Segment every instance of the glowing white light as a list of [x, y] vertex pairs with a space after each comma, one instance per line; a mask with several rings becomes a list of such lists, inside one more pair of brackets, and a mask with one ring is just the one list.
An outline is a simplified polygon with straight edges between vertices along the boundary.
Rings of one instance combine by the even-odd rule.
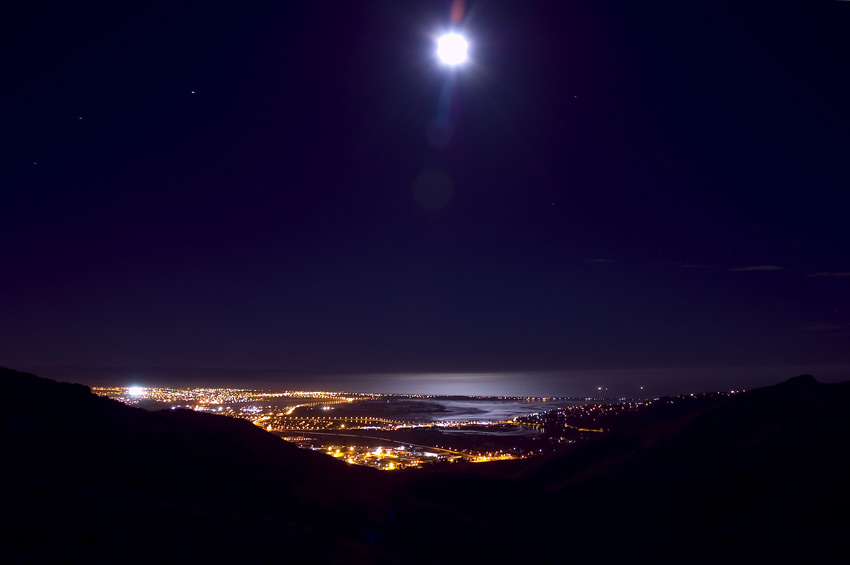
[[128, 388], [128, 394], [132, 396], [140, 396], [144, 395], [145, 391], [144, 387], [134, 386]]
[[438, 39], [437, 46], [438, 44], [437, 54], [441, 61], [449, 65], [456, 65], [463, 62], [467, 59], [468, 42], [460, 35], [455, 33], [450, 33], [442, 36]]

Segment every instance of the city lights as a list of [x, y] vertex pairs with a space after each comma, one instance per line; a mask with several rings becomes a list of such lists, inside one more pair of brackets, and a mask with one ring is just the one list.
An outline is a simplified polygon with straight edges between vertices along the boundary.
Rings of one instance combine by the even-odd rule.
[[[441, 398], [433, 395], [401, 395], [312, 391], [269, 391], [228, 388], [160, 388], [135, 386], [128, 387], [93, 387], [95, 393], [133, 406], [141, 401], [158, 403], [162, 408], [190, 410], [243, 419], [302, 448], [314, 450], [348, 463], [392, 471], [415, 468], [435, 464], [491, 462], [528, 457], [556, 449], [559, 445], [591, 440], [606, 432], [606, 424], [619, 415], [631, 413], [653, 403], [648, 400], [571, 399], [550, 397], [469, 397], [469, 402], [506, 403], [530, 408], [525, 414], [504, 419], [484, 417], [439, 420], [429, 414], [405, 419], [398, 417], [410, 403], [439, 403]], [[495, 436], [504, 438], [498, 446], [492, 442]], [[418, 437], [431, 438], [423, 441], [409, 439]], [[544, 411], [530, 411], [535, 406]]]

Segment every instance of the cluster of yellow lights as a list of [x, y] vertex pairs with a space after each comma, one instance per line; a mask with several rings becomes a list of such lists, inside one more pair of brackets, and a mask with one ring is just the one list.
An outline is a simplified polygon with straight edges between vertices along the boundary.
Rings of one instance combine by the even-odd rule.
[[[461, 452], [447, 449], [421, 446], [417, 448], [402, 445], [391, 447], [340, 446], [332, 445], [314, 449], [335, 458], [341, 459], [350, 464], [362, 465], [388, 471], [417, 468], [440, 461], [453, 462], [486, 462], [521, 458], [523, 455], [507, 452], [490, 452], [485, 454], [468, 452]], [[300, 438], [296, 440], [290, 437], [290, 441], [304, 441], [310, 438]]]
[[[130, 404], [135, 404], [144, 399], [170, 404], [175, 408], [210, 411], [223, 415], [245, 419], [266, 430], [280, 432], [332, 433], [336, 430], [395, 430], [417, 428], [461, 428], [465, 426], [525, 425], [542, 430], [537, 414], [505, 421], [463, 421], [413, 422], [363, 416], [333, 416], [331, 411], [338, 405], [388, 396], [401, 396], [415, 398], [428, 398], [432, 395], [397, 395], [346, 393], [323, 391], [289, 391], [277, 392], [220, 388], [162, 388], [133, 386], [135, 387], [94, 387], [93, 392]], [[526, 456], [518, 453], [501, 451], [482, 453], [424, 446], [362, 447], [323, 445], [317, 449], [324, 453], [352, 464], [371, 466], [383, 470], [397, 470], [417, 467], [440, 461], [486, 462], [513, 459]], [[605, 411], [607, 407], [601, 405], [585, 406], [580, 407], [582, 415], [591, 416], [598, 411]], [[301, 447], [312, 447], [314, 438], [298, 436], [284, 439], [298, 443]], [[543, 401], [556, 400], [552, 397], [498, 397], [506, 400]], [[327, 415], [320, 416], [295, 415], [301, 408], [307, 411], [318, 408]], [[565, 427], [587, 432], [603, 432], [601, 429], [564, 424]]]

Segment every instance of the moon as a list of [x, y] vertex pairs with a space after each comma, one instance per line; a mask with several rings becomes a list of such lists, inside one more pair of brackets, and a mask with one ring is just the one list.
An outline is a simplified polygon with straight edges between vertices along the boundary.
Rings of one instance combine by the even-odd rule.
[[437, 55], [443, 63], [450, 65], [456, 65], [464, 62], [467, 58], [467, 54], [468, 44], [464, 37], [456, 33], [448, 33], [440, 37], [437, 41]]

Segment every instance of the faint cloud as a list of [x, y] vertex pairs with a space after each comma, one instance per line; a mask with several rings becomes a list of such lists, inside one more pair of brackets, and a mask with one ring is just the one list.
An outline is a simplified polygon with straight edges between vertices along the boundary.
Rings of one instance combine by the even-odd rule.
[[818, 272], [807, 275], [807, 277], [816, 278], [850, 278], [850, 272]]
[[850, 323], [810, 323], [802, 326], [799, 330], [806, 332], [844, 332], [850, 329]]
[[752, 266], [737, 268], [730, 269], [730, 271], [737, 272], [762, 271], [775, 271], [784, 270], [784, 267], [775, 265], [758, 265], [756, 266]]

